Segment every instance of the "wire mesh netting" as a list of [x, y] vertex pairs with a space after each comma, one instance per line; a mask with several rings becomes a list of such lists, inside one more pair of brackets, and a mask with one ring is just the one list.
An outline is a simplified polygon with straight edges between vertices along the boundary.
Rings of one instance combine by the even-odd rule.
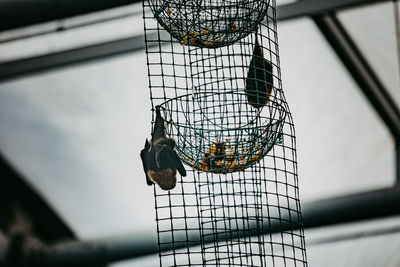
[[179, 177], [175, 188], [169, 191], [161, 190], [158, 186], [154, 186], [157, 231], [159, 246], [160, 266], [307, 266], [298, 188], [295, 134], [291, 115], [282, 90], [277, 39], [275, 3], [266, 1], [214, 0], [171, 1], [145, 0], [143, 6], [144, 13], [146, 49], [151, 103], [154, 111], [160, 105], [167, 135], [176, 141], [175, 149], [180, 158], [187, 166], [188, 176]]

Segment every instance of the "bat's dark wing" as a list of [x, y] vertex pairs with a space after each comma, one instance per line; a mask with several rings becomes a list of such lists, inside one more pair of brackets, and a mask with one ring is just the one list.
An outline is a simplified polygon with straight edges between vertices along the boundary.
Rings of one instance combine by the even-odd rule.
[[140, 154], [142, 160], [143, 166], [144, 171], [146, 176], [146, 181], [149, 186], [151, 186], [153, 183], [149, 178], [147, 174], [150, 165], [151, 155], [150, 153], [146, 148], [142, 150]]
[[175, 151], [170, 146], [166, 145], [162, 145], [161, 151], [160, 154], [160, 161], [161, 161], [167, 166], [172, 167], [178, 170], [178, 171], [182, 176], [186, 176], [186, 171], [179, 157]]
[[186, 176], [187, 174], [185, 169], [183, 165], [181, 160], [177, 154], [175, 150], [172, 150], [172, 152], [173, 152], [176, 165], [176, 167], [178, 171], [181, 175], [182, 176]]
[[253, 56], [250, 63], [246, 80], [246, 92], [249, 104], [256, 108], [259, 108], [267, 104], [270, 95], [272, 90], [273, 83], [272, 64], [267, 60], [263, 56], [262, 49], [259, 45], [257, 39], [256, 42], [253, 53]]

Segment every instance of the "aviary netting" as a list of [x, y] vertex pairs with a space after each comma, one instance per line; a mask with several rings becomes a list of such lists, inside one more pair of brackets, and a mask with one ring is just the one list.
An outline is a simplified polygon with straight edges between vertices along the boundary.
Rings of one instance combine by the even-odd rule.
[[146, 49], [151, 103], [154, 116], [155, 107], [159, 106], [164, 119], [167, 135], [176, 141], [175, 151], [186, 165], [187, 177], [179, 177], [175, 188], [169, 191], [162, 190], [156, 185], [154, 190], [160, 266], [307, 266], [299, 198], [294, 128], [291, 115], [282, 90], [277, 39], [275, 2], [257, 0], [145, 0], [143, 6]]

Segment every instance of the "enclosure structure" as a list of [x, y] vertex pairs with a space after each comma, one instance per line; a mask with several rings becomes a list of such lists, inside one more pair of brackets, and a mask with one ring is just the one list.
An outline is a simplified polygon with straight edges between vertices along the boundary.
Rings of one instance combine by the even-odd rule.
[[[153, 188], [145, 185], [139, 153], [151, 127], [137, 127], [151, 122], [145, 63], [141, 4], [131, 5], [135, 0], [81, 1], [79, 5], [70, 0], [40, 1], [31, 0], [21, 1], [5, 0], [0, 2], [0, 38], [0, 108], [0, 152], [9, 168], [15, 170], [14, 176], [0, 170], [2, 181], [14, 181], [10, 177], [17, 179], [60, 217], [59, 222], [70, 229], [77, 244], [68, 243], [46, 251], [39, 264], [30, 258], [29, 265], [42, 266], [86, 266], [112, 262], [112, 266], [156, 266], [159, 260], [154, 219]], [[312, 266], [334, 265], [338, 267], [377, 265], [399, 265], [399, 203], [400, 129], [398, 108], [400, 103], [396, 49], [394, 12], [397, 1], [356, 0], [330, 1], [311, 0], [293, 1], [277, 1], [277, 10], [283, 85], [296, 125], [296, 141], [298, 152], [300, 192], [304, 225], [306, 231], [308, 264]], [[49, 228], [57, 225], [39, 208], [30, 209], [34, 225], [34, 237], [47, 242], [47, 235], [59, 242], [66, 240]], [[4, 185], [1, 197], [7, 199], [13, 191]], [[4, 223], [10, 218], [6, 215], [0, 219], [0, 231], [5, 232]], [[7, 31], [16, 25], [29, 27]], [[36, 228], [44, 221], [50, 226]], [[188, 246], [183, 241], [174, 248]], [[92, 13], [77, 17], [71, 17], [88, 12]], [[109, 7], [108, 11], [94, 12]], [[46, 21], [44, 25], [31, 24]], [[165, 250], [173, 249], [171, 244]]]
[[154, 186], [157, 229], [161, 266], [307, 266], [298, 187], [296, 149], [293, 121], [281, 85], [279, 54], [277, 39], [275, 2], [266, 1], [144, 1], [145, 38], [151, 103], [153, 107], [161, 105], [166, 123], [167, 134], [176, 140], [176, 151], [189, 170], [188, 177], [179, 177], [177, 187], [169, 192]]

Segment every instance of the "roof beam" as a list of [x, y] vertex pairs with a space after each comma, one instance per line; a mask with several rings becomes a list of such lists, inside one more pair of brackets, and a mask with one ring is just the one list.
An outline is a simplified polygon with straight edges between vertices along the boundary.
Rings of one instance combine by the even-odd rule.
[[95, 0], [97, 1], [62, 0], [0, 0], [0, 31], [10, 30], [13, 29], [34, 24], [80, 15], [87, 13], [99, 11], [112, 8], [139, 2], [142, 0]]
[[67, 65], [101, 58], [144, 49], [144, 36], [140, 35], [123, 39], [101, 43], [73, 49], [24, 59], [4, 63], [0, 63], [0, 82], [5, 79], [18, 78], [22, 75], [50, 69]]
[[[93, 241], [77, 242], [60, 244], [55, 246], [31, 250], [26, 259], [33, 266], [87, 266], [91, 264], [110, 263], [116, 261], [121, 260], [168, 251], [174, 248], [176, 249], [199, 245], [199, 242], [181, 242], [174, 244], [164, 245], [159, 249], [155, 235], [151, 236], [143, 235], [124, 235], [126, 236]], [[332, 224], [353, 222], [370, 219], [391, 216], [400, 214], [400, 187], [374, 191], [309, 203], [302, 205], [304, 226], [306, 228], [330, 225]], [[282, 219], [274, 224], [266, 222], [263, 228], [263, 232], [257, 231], [258, 228], [250, 228], [248, 232], [238, 231], [236, 234], [232, 233], [232, 239], [243, 237], [251, 231], [252, 235], [256, 235], [269, 234], [281, 231], [289, 231], [301, 225], [293, 219], [291, 223]], [[195, 236], [190, 236], [188, 240], [200, 240]], [[205, 241], [212, 243], [217, 241], [211, 238]], [[187, 236], [181, 236], [178, 240], [186, 240]], [[225, 239], [218, 239], [218, 241], [225, 241]]]
[[[15, 222], [16, 210], [22, 210], [27, 215], [32, 224], [31, 226], [36, 237], [46, 243], [52, 243], [60, 240], [75, 239], [76, 237], [74, 233], [65, 223], [62, 219], [48, 204], [26, 180], [6, 159], [0, 152], [0, 208], [1, 212], [0, 227], [0, 236], [2, 231], [8, 232]], [[0, 244], [0, 266], [2, 266], [1, 251], [1, 241]]]

